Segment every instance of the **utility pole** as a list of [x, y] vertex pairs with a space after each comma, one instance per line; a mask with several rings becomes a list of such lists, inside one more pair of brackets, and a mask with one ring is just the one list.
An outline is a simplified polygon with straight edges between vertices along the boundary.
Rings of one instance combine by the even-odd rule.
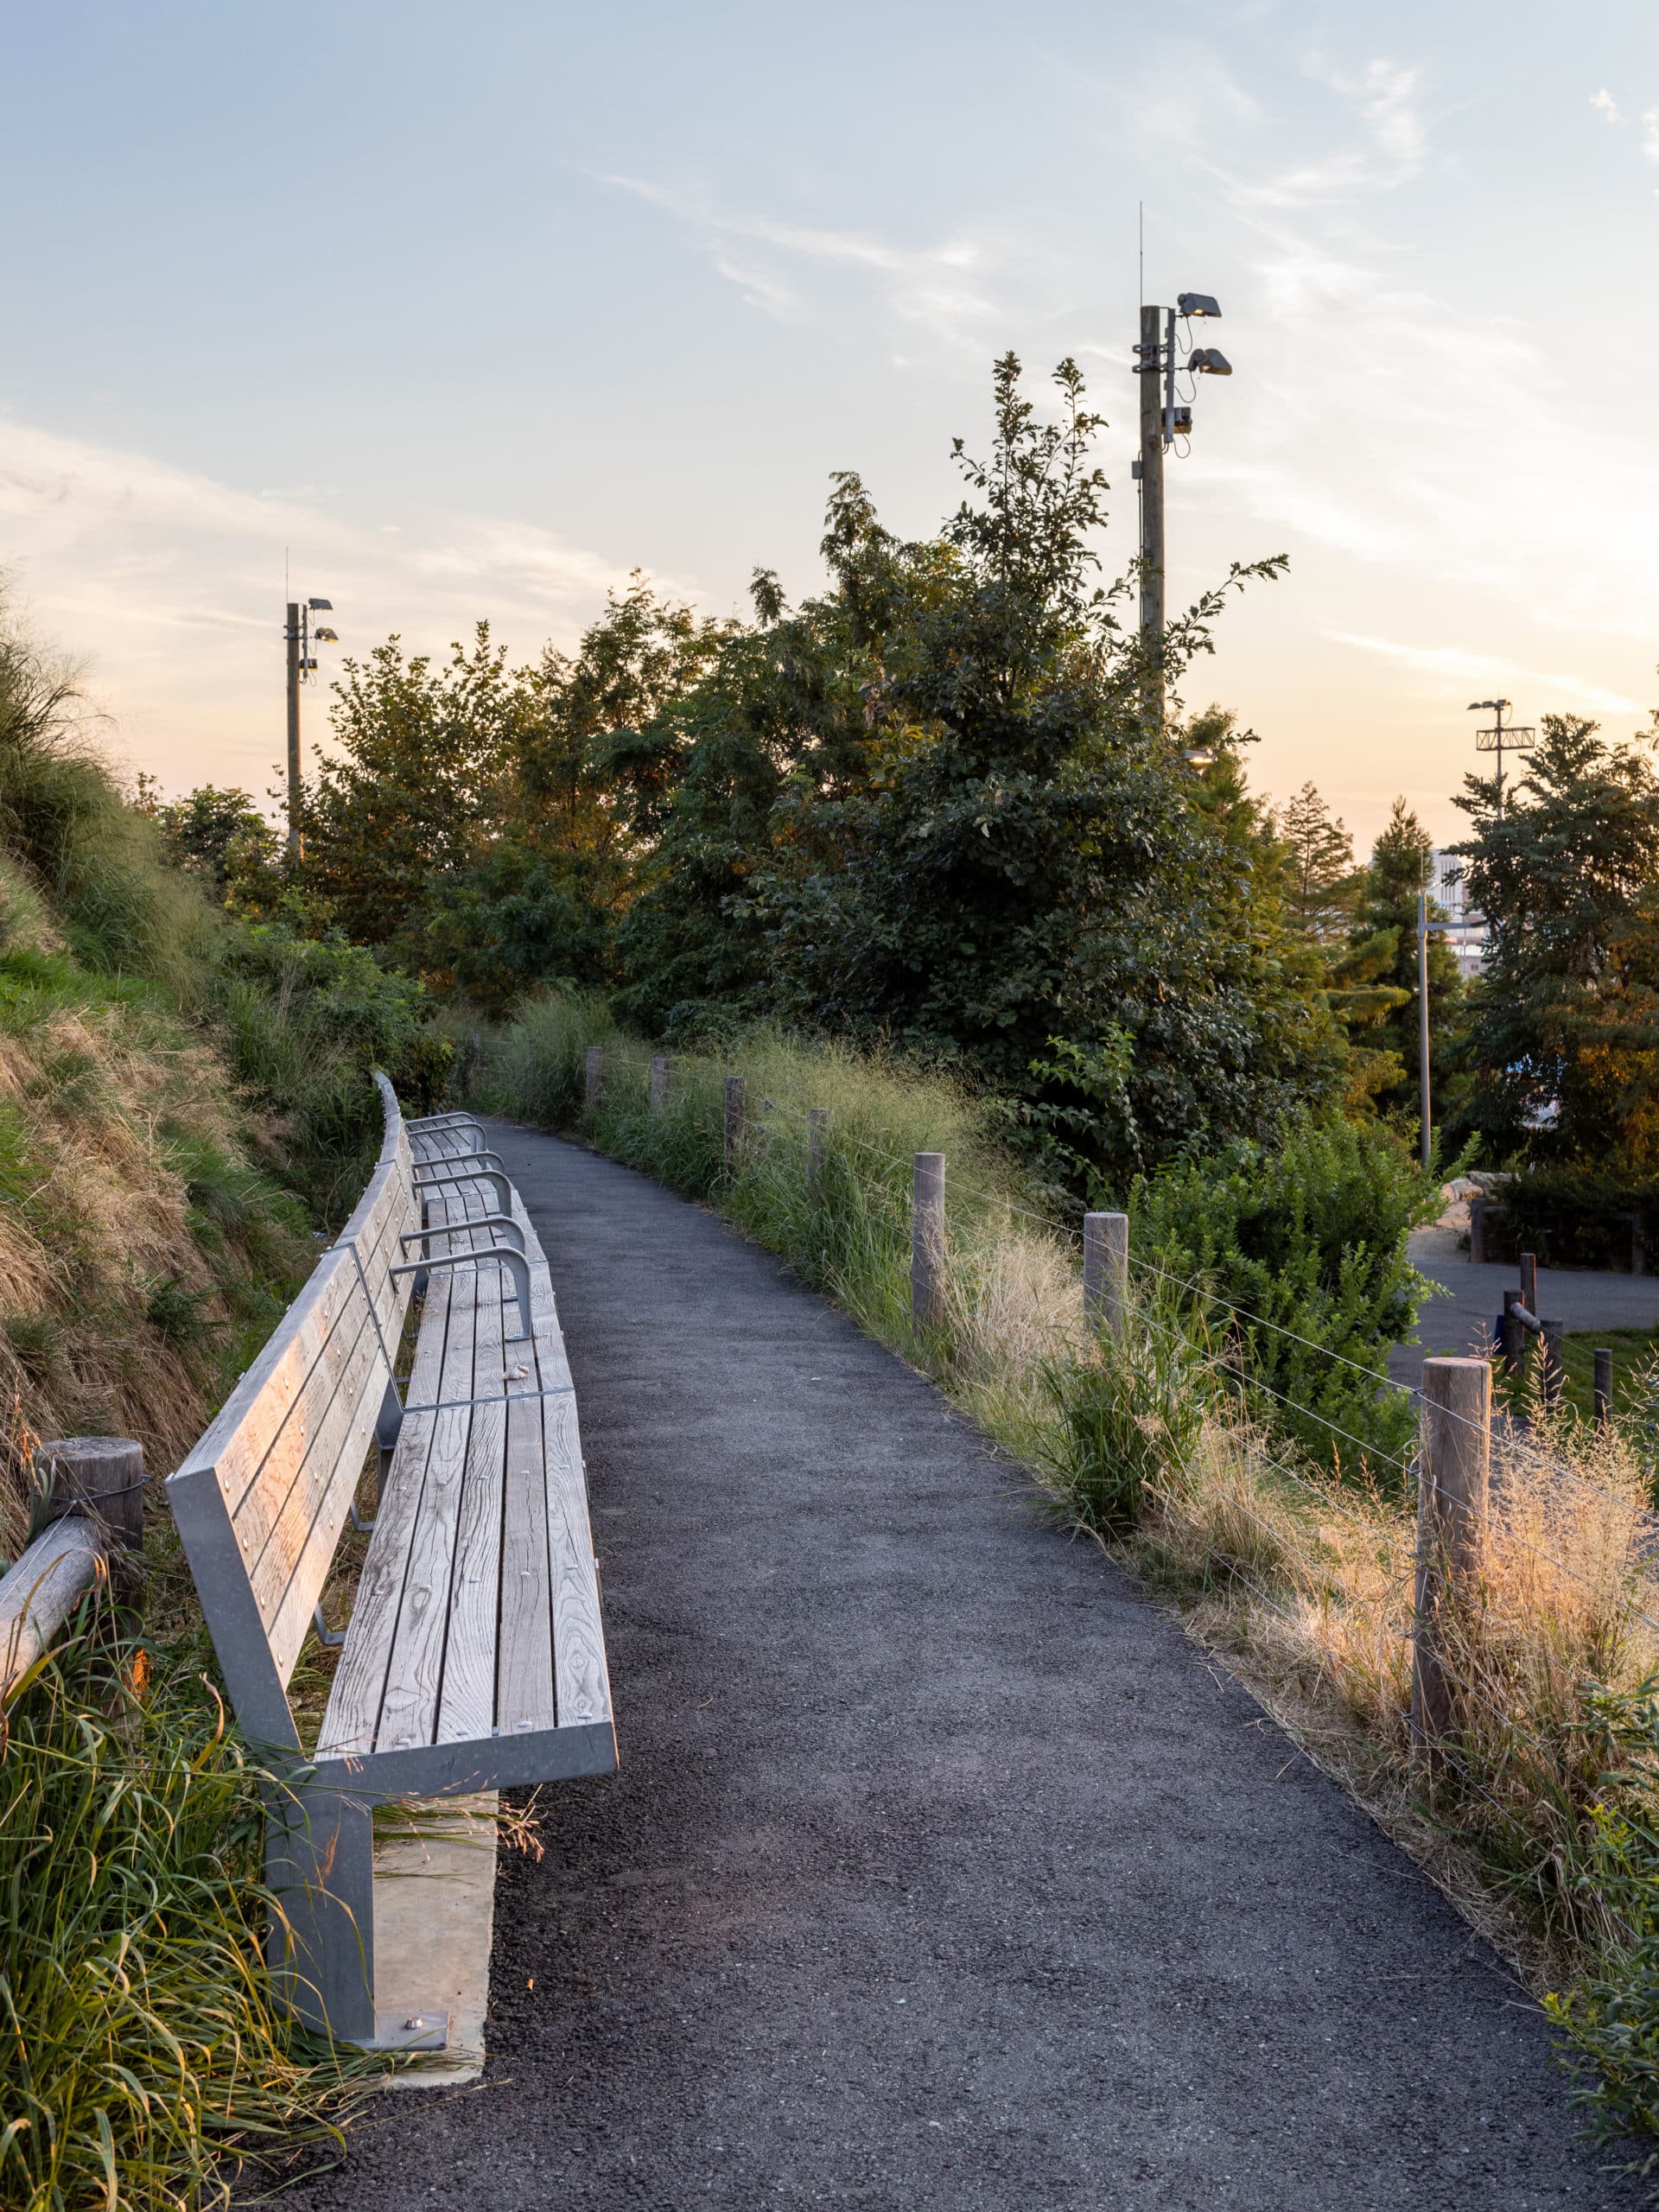
[[312, 623], [313, 613], [332, 613], [332, 601], [314, 596], [304, 602], [287, 601], [285, 624], [287, 734], [287, 855], [291, 865], [302, 856], [302, 787], [301, 685], [315, 677], [319, 664], [310, 651], [314, 643], [338, 643], [338, 633], [330, 626]]
[[287, 851], [289, 863], [296, 863], [301, 856], [301, 701], [302, 652], [301, 608], [298, 602], [288, 602], [286, 627], [287, 781], [288, 805]]
[[1491, 710], [1494, 714], [1494, 727], [1477, 731], [1478, 752], [1494, 752], [1497, 757], [1497, 820], [1502, 822], [1503, 811], [1503, 757], [1505, 748], [1522, 753], [1535, 747], [1535, 728], [1504, 723], [1504, 713], [1512, 711], [1512, 704], [1506, 698], [1471, 702], [1467, 711]]
[[1161, 728], [1165, 710], [1165, 684], [1162, 664], [1166, 620], [1164, 484], [1164, 378], [1160, 375], [1162, 308], [1143, 304], [1141, 308], [1141, 342], [1137, 350], [1140, 371], [1141, 631], [1152, 665], [1147, 690], [1148, 719]]
[[1418, 896], [1418, 950], [1419, 953], [1421, 1147], [1421, 1165], [1427, 1169], [1430, 1163], [1431, 1139], [1430, 1034], [1428, 984], [1428, 925], [1426, 893], [1420, 890]]
[[1135, 373], [1140, 380], [1140, 452], [1133, 471], [1141, 490], [1141, 632], [1148, 666], [1144, 695], [1148, 722], [1161, 731], [1166, 720], [1166, 548], [1164, 494], [1164, 454], [1179, 436], [1191, 436], [1192, 407], [1175, 403], [1177, 369], [1193, 374], [1231, 375], [1231, 366], [1217, 348], [1193, 348], [1180, 359], [1177, 340], [1177, 319], [1219, 316], [1220, 309], [1213, 296], [1187, 292], [1171, 308], [1141, 302]]

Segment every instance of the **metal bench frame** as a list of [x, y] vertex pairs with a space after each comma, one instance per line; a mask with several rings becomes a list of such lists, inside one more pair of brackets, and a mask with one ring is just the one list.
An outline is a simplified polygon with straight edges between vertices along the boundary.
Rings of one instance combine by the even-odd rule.
[[[344, 2040], [377, 2048], [442, 2044], [446, 2025], [435, 2009], [394, 2022], [375, 2017], [372, 1816], [375, 1805], [613, 1772], [616, 1751], [574, 1401], [540, 1243], [473, 1117], [450, 1115], [404, 1123], [390, 1083], [379, 1076], [386, 1134], [375, 1173], [351, 1218], [200, 1442], [166, 1487], [238, 1719], [268, 1769], [267, 1881], [275, 1898], [268, 1956], [280, 1997], [300, 2018]], [[286, 1690], [348, 1522], [373, 1530], [356, 1606], [340, 1662], [316, 1751], [303, 1746]], [[488, 1561], [489, 1544], [462, 1527], [467, 1497], [475, 1526], [496, 1529], [497, 1573], [518, 1558], [517, 1607], [531, 1622], [510, 1650], [505, 1621], [491, 1631], [488, 1593], [466, 1602], [455, 1586], [461, 1565]], [[411, 1294], [426, 1292], [407, 1405], [395, 1367]], [[442, 1680], [454, 1639], [467, 1703], [430, 1686], [416, 1662], [437, 1643]], [[359, 1518], [355, 1493], [373, 1446], [378, 1445], [381, 1495], [372, 1522]], [[423, 1715], [392, 1741], [382, 1741], [394, 1704]], [[503, 1376], [499, 1390], [479, 1389], [476, 1366], [493, 1351]], [[436, 1478], [438, 1424], [446, 1422], [447, 1474]], [[439, 1510], [429, 1501], [453, 1480], [458, 1496]], [[524, 1656], [545, 1653], [546, 1679]]]

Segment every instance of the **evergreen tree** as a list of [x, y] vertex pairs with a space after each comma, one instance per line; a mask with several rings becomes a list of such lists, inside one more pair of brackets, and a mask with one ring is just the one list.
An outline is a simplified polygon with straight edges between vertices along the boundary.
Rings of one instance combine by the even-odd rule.
[[1584, 1166], [1608, 1178], [1638, 1183], [1659, 1172], [1659, 777], [1642, 750], [1602, 739], [1594, 722], [1569, 715], [1546, 715], [1525, 775], [1507, 792], [1500, 820], [1496, 779], [1470, 776], [1457, 803], [1471, 819], [1472, 835], [1459, 846], [1472, 902], [1486, 918], [1490, 944], [1484, 969], [1472, 990], [1468, 1046], [1475, 1076], [1470, 1121], [1488, 1137], [1495, 1154]]
[[[1405, 1120], [1419, 1114], [1421, 1060], [1417, 899], [1433, 880], [1432, 840], [1402, 797], [1398, 798], [1356, 887], [1355, 910], [1347, 947], [1332, 961], [1332, 1003], [1370, 1059], [1365, 1071], [1376, 1106]], [[1463, 982], [1455, 955], [1444, 938], [1445, 911], [1432, 899], [1428, 900], [1432, 1110], [1438, 1124], [1456, 1119], [1460, 1109], [1461, 1083], [1457, 1023]]]
[[1286, 849], [1286, 914], [1290, 925], [1298, 934], [1319, 944], [1332, 945], [1342, 942], [1351, 926], [1356, 891], [1352, 840], [1344, 823], [1334, 816], [1312, 782], [1307, 782], [1274, 817], [1274, 828]]

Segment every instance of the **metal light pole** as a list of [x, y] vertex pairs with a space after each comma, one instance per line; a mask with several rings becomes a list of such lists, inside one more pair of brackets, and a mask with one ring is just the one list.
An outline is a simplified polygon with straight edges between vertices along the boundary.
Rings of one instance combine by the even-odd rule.
[[1504, 724], [1504, 713], [1512, 711], [1512, 703], [1504, 698], [1471, 702], [1467, 711], [1491, 710], [1494, 714], [1494, 726], [1477, 732], [1478, 751], [1497, 753], [1497, 820], [1503, 821], [1503, 757], [1505, 747], [1520, 753], [1534, 748], [1536, 743], [1535, 727]]
[[302, 855], [302, 796], [301, 686], [317, 672], [318, 664], [311, 652], [312, 643], [338, 643], [337, 632], [319, 623], [314, 629], [310, 619], [314, 613], [333, 612], [330, 600], [313, 597], [304, 602], [287, 602], [285, 627], [287, 731], [287, 851], [289, 862], [296, 862]]
[[1428, 925], [1426, 893], [1421, 890], [1418, 895], [1418, 950], [1419, 954], [1421, 1145], [1421, 1165], [1426, 1168], [1429, 1166], [1431, 1151], [1430, 1031], [1428, 988]]
[[1177, 340], [1177, 319], [1220, 316], [1219, 306], [1211, 296], [1183, 292], [1173, 308], [1142, 302], [1135, 372], [1140, 378], [1140, 451], [1132, 470], [1140, 487], [1141, 627], [1148, 662], [1146, 696], [1148, 720], [1161, 730], [1166, 716], [1166, 681], [1163, 660], [1166, 630], [1164, 454], [1179, 436], [1191, 435], [1192, 409], [1174, 400], [1177, 369], [1197, 374], [1231, 375], [1230, 365], [1217, 348], [1195, 348], [1180, 359]]

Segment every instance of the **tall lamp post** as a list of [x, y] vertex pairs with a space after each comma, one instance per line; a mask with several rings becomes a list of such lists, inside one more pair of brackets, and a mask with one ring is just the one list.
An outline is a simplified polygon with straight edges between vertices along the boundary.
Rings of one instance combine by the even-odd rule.
[[1230, 376], [1231, 365], [1217, 347], [1189, 347], [1183, 357], [1176, 324], [1189, 325], [1192, 318], [1219, 318], [1221, 310], [1213, 296], [1185, 291], [1173, 308], [1142, 303], [1135, 372], [1140, 378], [1140, 453], [1132, 472], [1141, 488], [1141, 631], [1148, 658], [1147, 703], [1149, 719], [1161, 728], [1165, 717], [1164, 645], [1166, 624], [1164, 479], [1164, 453], [1192, 431], [1192, 406], [1176, 403], [1177, 372]]
[[315, 596], [303, 602], [287, 602], [285, 631], [287, 704], [287, 851], [290, 861], [298, 861], [302, 852], [302, 781], [301, 686], [315, 677], [319, 664], [311, 651], [314, 644], [339, 642], [337, 633], [331, 626], [311, 623], [313, 614], [333, 612], [331, 601]]

